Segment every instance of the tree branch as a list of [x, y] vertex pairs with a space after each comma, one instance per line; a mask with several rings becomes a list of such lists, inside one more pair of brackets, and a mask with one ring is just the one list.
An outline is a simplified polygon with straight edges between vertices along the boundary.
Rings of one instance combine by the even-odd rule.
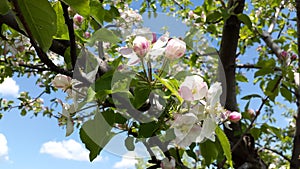
[[[292, 156], [290, 166], [291, 169], [296, 169], [300, 168], [300, 158], [299, 160], [300, 154], [300, 113], [300, 85], [297, 85], [295, 89], [295, 93], [298, 93], [294, 96], [296, 96], [297, 114], [296, 119], [296, 126], [295, 133], [294, 137], [293, 144]], [[295, 0], [296, 2], [296, 7], [297, 25], [297, 36], [298, 54], [298, 72], [300, 68], [300, 0]]]
[[[3, 24], [5, 24], [22, 34], [26, 36], [28, 36], [24, 31], [19, 28], [21, 27], [19, 27], [15, 17], [13, 13], [11, 12], [8, 13], [4, 15], [0, 15], [0, 25]], [[70, 44], [68, 40], [58, 40], [54, 39], [50, 48], [51, 51], [58, 54], [62, 56], [64, 56], [64, 53], [66, 49], [70, 46]]]
[[286, 160], [286, 161], [291, 162], [291, 159], [290, 159], [281, 152], [278, 151], [267, 147], [265, 146], [263, 146], [257, 143], [256, 145], [257, 145], [263, 149], [268, 150], [272, 152], [277, 154]]
[[69, 18], [68, 8], [68, 4], [67, 6], [63, 1], [60, 1], [62, 6], [64, 19], [65, 19], [65, 24], [66, 24], [68, 28], [68, 32], [70, 41], [70, 51], [71, 61], [73, 69], [74, 69], [76, 63], [77, 57], [76, 50], [77, 52], [75, 37], [74, 28], [73, 24], [73, 20]]
[[29, 38], [31, 43], [35, 49], [38, 56], [42, 62], [46, 64], [49, 68], [55, 72], [59, 73], [72, 77], [72, 72], [62, 69], [55, 65], [48, 57], [46, 53], [42, 51], [42, 50], [35, 41], [31, 31], [27, 23], [26, 22], [24, 17], [22, 13], [21, 12], [20, 7], [17, 0], [12, 0], [14, 6], [20, 20]]

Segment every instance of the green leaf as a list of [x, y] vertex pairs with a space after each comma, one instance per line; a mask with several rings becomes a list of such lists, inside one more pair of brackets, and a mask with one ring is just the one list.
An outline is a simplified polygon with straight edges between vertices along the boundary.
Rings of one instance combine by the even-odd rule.
[[139, 130], [139, 138], [147, 138], [152, 137], [154, 133], [159, 126], [160, 125], [156, 123], [158, 122], [152, 121], [154, 122], [146, 123], [141, 123]]
[[222, 15], [219, 11], [215, 11], [212, 13], [207, 15], [207, 17], [206, 21], [209, 22], [214, 22], [221, 18], [222, 16]]
[[56, 31], [56, 25], [57, 21], [55, 12], [48, 1], [49, 0], [18, 0], [21, 12], [34, 38], [38, 43], [42, 50], [45, 52], [49, 49], [52, 43], [53, 36], [55, 35]]
[[292, 102], [292, 95], [291, 91], [290, 91], [284, 87], [281, 87], [280, 90], [281, 95], [287, 100], [290, 102]]
[[261, 129], [257, 128], [252, 128], [250, 131], [251, 135], [253, 136], [256, 141], [261, 135], [262, 134]]
[[236, 76], [236, 80], [242, 82], [248, 82], [248, 79], [243, 75], [239, 73], [237, 73]]
[[135, 147], [134, 142], [134, 137], [128, 136], [125, 140], [125, 145], [128, 151], [134, 151]]
[[113, 126], [117, 123], [118, 124], [126, 124], [124, 123], [128, 120], [119, 113], [117, 113], [111, 110], [106, 110], [108, 111], [102, 112], [102, 114], [106, 121], [110, 126]]
[[256, 94], [249, 94], [251, 95], [247, 95], [241, 98], [243, 100], [249, 100], [253, 98], [262, 98], [260, 95]]
[[229, 163], [230, 166], [233, 167], [232, 158], [231, 150], [229, 141], [226, 135], [223, 131], [218, 125], [215, 131], [217, 136], [219, 140], [221, 145], [224, 152], [224, 154], [226, 158]]
[[87, 98], [86, 102], [91, 102], [95, 100], [95, 97], [96, 93], [92, 88], [88, 88], [87, 94]]
[[90, 46], [93, 46], [94, 45], [96, 41], [102, 41], [107, 42], [114, 43], [114, 44], [119, 42], [120, 41], [119, 37], [118, 37], [111, 31], [105, 28], [100, 28], [102, 29], [97, 30], [90, 39], [88, 43], [89, 43]]
[[112, 7], [111, 5], [109, 10], [105, 10], [105, 12], [104, 21], [108, 22], [112, 22], [113, 20], [114, 19], [120, 16], [120, 14], [117, 8], [113, 6]]
[[132, 102], [135, 108], [137, 108], [137, 109], [141, 107], [146, 101], [149, 97], [150, 92], [151, 92], [150, 88], [148, 88], [145, 86], [137, 85], [137, 86], [134, 91], [134, 98]]
[[80, 130], [80, 136], [81, 140], [85, 145], [86, 148], [90, 151], [89, 155], [90, 161], [92, 161], [99, 155], [101, 151], [104, 147], [111, 139], [111, 138], [116, 134], [111, 131], [112, 127], [108, 124], [100, 112], [97, 112], [94, 118], [94, 119], [88, 121], [83, 124]]
[[90, 8], [89, 4], [90, 4], [89, 0], [62, 0], [66, 3], [72, 8], [78, 12], [78, 13], [86, 18], [89, 17], [90, 12]]
[[209, 140], [206, 141], [200, 144], [200, 148], [201, 154], [203, 157], [205, 161], [205, 165], [209, 166], [213, 161], [217, 159], [219, 150], [217, 148], [214, 142], [213, 142]]
[[163, 79], [154, 74], [155, 78], [156, 78], [171, 91], [173, 95], [177, 97], [177, 98], [180, 102], [181, 104], [183, 101], [183, 100], [181, 96], [179, 95], [178, 91], [179, 90], [175, 88], [169, 80], [165, 79]]
[[63, 16], [63, 10], [61, 4], [61, 2], [59, 1], [57, 2], [53, 5], [53, 9], [54, 9], [56, 13], [57, 19], [56, 26], [57, 24], [57, 29], [56, 33], [54, 37], [56, 39], [60, 39], [69, 40], [68, 29]]
[[74, 124], [71, 118], [70, 117], [66, 117], [68, 118], [66, 124], [66, 137], [72, 134], [74, 130]]
[[25, 116], [27, 113], [26, 109], [22, 109], [21, 112], [21, 116]]
[[10, 11], [10, 7], [8, 1], [6, 0], [1, 0], [0, 3], [0, 14], [3, 15], [4, 15]]
[[238, 14], [237, 16], [239, 20], [241, 20], [246, 26], [247, 24], [247, 26], [251, 31], [252, 27], [252, 23], [248, 15], [244, 14]]
[[100, 0], [91, 0], [90, 3], [90, 14], [99, 24], [103, 24], [104, 17], [105, 13], [105, 11], [102, 5], [99, 1]]

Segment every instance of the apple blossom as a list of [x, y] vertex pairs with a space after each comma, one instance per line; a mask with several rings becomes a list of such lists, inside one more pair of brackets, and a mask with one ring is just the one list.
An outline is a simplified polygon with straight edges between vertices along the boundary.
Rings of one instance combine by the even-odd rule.
[[206, 96], [208, 89], [207, 85], [200, 76], [196, 75], [192, 75], [194, 76], [187, 76], [184, 81], [181, 85], [179, 91], [181, 97], [185, 100], [190, 101], [199, 100]]
[[72, 80], [71, 77], [65, 75], [59, 74], [58, 73], [52, 81], [53, 86], [57, 88], [62, 88], [60, 89], [66, 90], [70, 88], [72, 86], [71, 83]]
[[186, 43], [183, 41], [179, 39], [175, 38], [174, 38], [170, 40], [167, 44], [165, 52], [165, 57], [167, 57], [169, 59], [175, 59], [179, 58], [183, 56], [186, 50]]
[[240, 120], [242, 117], [241, 113], [234, 111], [230, 113], [228, 118], [230, 118], [228, 119], [232, 122], [236, 122], [235, 123], [239, 121], [240, 121]]
[[215, 107], [216, 104], [220, 102], [220, 97], [222, 93], [222, 87], [220, 82], [217, 82], [212, 85], [210, 87], [208, 91], [206, 96], [207, 102], [207, 104], [211, 106], [211, 107]]
[[81, 15], [77, 14], [75, 14], [73, 18], [75, 24], [79, 25], [82, 24], [82, 23], [84, 19]]
[[149, 52], [150, 48], [150, 44], [149, 39], [148, 41], [145, 37], [141, 36], [137, 36], [133, 41], [133, 49], [134, 51], [137, 55], [138, 56], [141, 58], [143, 57]]
[[175, 159], [172, 157], [170, 158], [172, 159], [166, 158], [164, 158], [161, 162], [160, 167], [163, 169], [175, 169], [176, 163]]
[[178, 116], [175, 120], [172, 126], [174, 128], [174, 132], [176, 137], [174, 141], [178, 146], [183, 147], [189, 146], [192, 142], [195, 142], [195, 140], [199, 135], [201, 131], [201, 127], [196, 125], [195, 123], [199, 121], [198, 120], [196, 116], [192, 113], [188, 113], [183, 115], [178, 115]]

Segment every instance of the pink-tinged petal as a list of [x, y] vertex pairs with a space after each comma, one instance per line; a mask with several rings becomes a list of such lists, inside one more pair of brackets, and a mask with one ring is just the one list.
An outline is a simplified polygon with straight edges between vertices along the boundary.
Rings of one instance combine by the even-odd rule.
[[152, 48], [153, 49], [157, 49], [162, 48], [168, 43], [169, 35], [167, 32], [166, 34], [162, 35], [154, 44]]
[[241, 120], [242, 116], [241, 113], [234, 111], [230, 113], [228, 118], [231, 122], [235, 122], [235, 123]]
[[140, 58], [136, 55], [135, 55], [131, 57], [130, 58], [127, 64], [130, 66], [133, 66], [139, 63], [140, 62]]
[[119, 51], [124, 57], [128, 58], [134, 54], [134, 52], [132, 48], [128, 48], [124, 47], [119, 50]]
[[179, 92], [181, 97], [185, 100], [189, 101], [193, 101], [193, 97], [192, 90], [189, 88], [185, 86], [181, 86], [180, 89], [180, 91]]

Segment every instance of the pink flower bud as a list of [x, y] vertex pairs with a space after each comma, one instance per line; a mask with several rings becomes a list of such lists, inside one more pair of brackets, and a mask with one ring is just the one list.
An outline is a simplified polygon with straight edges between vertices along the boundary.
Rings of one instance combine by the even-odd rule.
[[288, 56], [288, 52], [286, 51], [282, 51], [280, 54], [282, 58], [282, 59], [286, 59]]
[[240, 120], [242, 117], [241, 113], [234, 111], [230, 113], [228, 118], [230, 118], [228, 119], [232, 122], [236, 122], [235, 123], [239, 121], [240, 121]]
[[170, 160], [167, 158], [165, 158], [162, 160], [160, 165], [162, 169], [175, 169], [176, 163], [174, 158], [172, 156]]
[[295, 54], [294, 53], [291, 57], [292, 62], [293, 61], [297, 59], [297, 55]]
[[246, 113], [247, 113], [247, 114], [250, 118], [254, 118], [256, 113], [255, 112], [253, 109], [248, 109]]
[[90, 36], [91, 36], [89, 32], [85, 32], [84, 35], [85, 38], [90, 38]]
[[179, 39], [175, 38], [174, 38], [170, 40], [167, 44], [165, 52], [165, 56], [170, 59], [175, 59], [179, 58], [183, 56], [186, 50], [186, 46], [185, 42]]
[[79, 25], [82, 24], [82, 23], [84, 19], [81, 15], [77, 14], [75, 14], [73, 19], [75, 24]]
[[64, 90], [68, 89], [69, 87], [70, 89], [71, 83], [71, 79], [72, 81], [71, 77], [65, 75], [59, 74], [57, 74], [53, 80], [52, 83], [54, 87], [63, 89]]
[[156, 33], [152, 33], [152, 44], [156, 42], [157, 40], [157, 34]]
[[146, 38], [141, 36], [138, 36], [134, 39], [133, 44], [133, 49], [136, 54], [140, 57], [144, 57], [150, 49], [150, 43]]

